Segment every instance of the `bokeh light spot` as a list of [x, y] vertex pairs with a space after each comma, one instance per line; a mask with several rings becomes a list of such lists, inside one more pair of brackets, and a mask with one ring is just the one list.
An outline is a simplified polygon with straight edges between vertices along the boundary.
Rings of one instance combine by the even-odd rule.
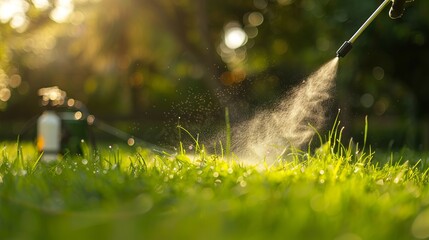
[[244, 29], [249, 39], [250, 38], [254, 38], [258, 35], [258, 31], [259, 32], [257, 28], [253, 26], [246, 26]]
[[382, 80], [384, 77], [385, 73], [384, 69], [378, 66], [376, 67], [374, 67], [372, 71], [372, 73], [375, 79], [378, 80]]
[[2, 88], [0, 91], [0, 101], [6, 102], [10, 99], [11, 95], [11, 93], [9, 89], [7, 88]]
[[127, 144], [130, 146], [134, 146], [135, 142], [134, 138], [130, 138], [127, 140]]
[[75, 105], [75, 100], [73, 99], [68, 99], [67, 102], [67, 106], [72, 107]]
[[288, 5], [289, 5], [293, 3], [293, 0], [277, 0], [277, 2], [281, 5], [285, 5], [283, 6]]
[[50, 7], [50, 3], [49, 0], [32, 0], [33, 3], [36, 8], [41, 10], [45, 10]]
[[281, 55], [285, 54], [288, 50], [288, 46], [287, 42], [281, 39], [276, 39], [273, 43], [272, 47], [275, 54]]
[[248, 21], [250, 25], [254, 26], [258, 26], [262, 24], [264, 20], [264, 19], [263, 15], [259, 12], [253, 12], [249, 14], [248, 17], [247, 21]]
[[77, 121], [78, 120], [82, 119], [83, 116], [82, 112], [78, 111], [76, 113], [75, 111], [74, 117]]
[[376, 115], [380, 116], [384, 114], [387, 110], [389, 107], [389, 103], [388, 99], [384, 98], [383, 98], [379, 100], [374, 104], [374, 111]]
[[268, 6], [268, 2], [265, 0], [254, 0], [253, 2], [255, 7], [259, 9], [264, 9]]
[[230, 85], [242, 82], [244, 79], [245, 81], [246, 73], [242, 70], [238, 70], [237, 68], [237, 70], [225, 72], [221, 75], [221, 82], [225, 85]]
[[95, 121], [95, 116], [93, 115], [89, 115], [87, 118], [87, 122], [89, 125], [93, 125]]
[[15, 29], [24, 28], [28, 25], [28, 20], [25, 14], [16, 14], [12, 19], [10, 23], [10, 26]]
[[11, 76], [9, 80], [9, 86], [13, 88], [16, 88], [20, 86], [22, 82], [21, 76], [17, 74], [15, 74]]
[[56, 22], [61, 23], [67, 21], [72, 14], [74, 9], [73, 1], [71, 0], [57, 0], [55, 5], [56, 7], [52, 10], [50, 14], [50, 18]]
[[247, 35], [243, 29], [239, 27], [230, 27], [232, 28], [228, 28], [225, 32], [225, 44], [228, 48], [232, 49], [236, 49], [242, 46], [246, 43], [247, 39]]
[[411, 232], [414, 237], [418, 239], [425, 239], [429, 238], [429, 209], [426, 209], [426, 210], [419, 214], [414, 221], [411, 228]]
[[361, 96], [360, 101], [363, 107], [368, 108], [372, 107], [374, 103], [374, 99], [373, 95], [370, 94], [370, 93], [366, 93]]

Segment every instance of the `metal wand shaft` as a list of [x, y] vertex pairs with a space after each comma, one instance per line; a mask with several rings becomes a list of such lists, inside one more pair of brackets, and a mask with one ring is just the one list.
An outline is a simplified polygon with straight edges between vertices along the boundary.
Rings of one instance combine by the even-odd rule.
[[344, 42], [342, 46], [338, 49], [336, 53], [337, 57], [344, 57], [351, 50], [353, 46], [352, 45], [356, 40], [363, 32], [373, 21], [382, 11], [392, 0], [384, 0], [384, 1], [375, 11], [364, 23], [349, 40]]
[[385, 0], [375, 11], [365, 22], [350, 39], [349, 41], [350, 43], [354, 43], [355, 41], [363, 32], [372, 22], [391, 1], [392, 0]]

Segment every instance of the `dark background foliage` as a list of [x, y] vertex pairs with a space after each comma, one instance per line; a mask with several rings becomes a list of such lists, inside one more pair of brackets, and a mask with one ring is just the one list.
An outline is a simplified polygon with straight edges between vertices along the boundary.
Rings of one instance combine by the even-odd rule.
[[[160, 0], [74, 0], [62, 5], [57, 1], [48, 1], [45, 7], [37, 7], [36, 1], [19, 0], [25, 7], [25, 24], [13, 23], [14, 19], [2, 16], [0, 51], [1, 74], [0, 83], [0, 138], [16, 138], [28, 120], [42, 112], [37, 92], [38, 88], [56, 85], [67, 92], [68, 96], [83, 101], [95, 116], [147, 141], [159, 143], [171, 141], [176, 132], [175, 126], [180, 118], [181, 124], [192, 131], [202, 133], [222, 127], [225, 106], [230, 107], [233, 122], [242, 120], [256, 109], [274, 102], [323, 64], [333, 58], [338, 47], [353, 34], [381, 2], [377, 1], [337, 0], [263, 0], [243, 1], [185, 0], [176, 1]], [[409, 5], [404, 17], [398, 20], [390, 20], [386, 9], [357, 41], [351, 53], [340, 62], [331, 116], [335, 116], [339, 107], [346, 136], [362, 137], [364, 116], [369, 116], [370, 140], [377, 147], [409, 147], [424, 149], [429, 147], [428, 82], [427, 71], [429, 67], [429, 2], [418, 0]], [[224, 40], [225, 32], [233, 26], [246, 30], [248, 38], [245, 44], [234, 50], [225, 48]], [[51, 13], [61, 7], [71, 10], [65, 19], [58, 19]], [[22, 137], [33, 137], [31, 133]]]

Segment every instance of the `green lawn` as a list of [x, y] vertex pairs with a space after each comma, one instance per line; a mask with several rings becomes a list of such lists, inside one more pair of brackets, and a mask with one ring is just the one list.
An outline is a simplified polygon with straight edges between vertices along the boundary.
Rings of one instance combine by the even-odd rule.
[[428, 155], [411, 152], [384, 154], [373, 153], [370, 149], [360, 150], [353, 144], [347, 147], [338, 144], [337, 136], [331, 136], [321, 147], [312, 153], [297, 151], [289, 155], [288, 160], [278, 164], [270, 165], [249, 166], [240, 162], [238, 158], [210, 155], [198, 150], [191, 155], [178, 154], [174, 155], [152, 153], [150, 150], [137, 147], [129, 149], [121, 147], [106, 148], [97, 152], [86, 150], [82, 156], [65, 155], [59, 162], [47, 165], [37, 161], [39, 155], [32, 144], [1, 143], [0, 150], [0, 239], [336, 239], [340, 240], [377, 239], [429, 239], [429, 214]]

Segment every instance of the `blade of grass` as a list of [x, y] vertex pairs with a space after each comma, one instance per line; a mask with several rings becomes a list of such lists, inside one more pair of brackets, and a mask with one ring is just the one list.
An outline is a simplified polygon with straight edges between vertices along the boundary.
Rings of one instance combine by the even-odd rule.
[[230, 155], [231, 147], [231, 129], [230, 125], [229, 110], [227, 106], [225, 109], [225, 115], [226, 133], [226, 156], [228, 156]]

